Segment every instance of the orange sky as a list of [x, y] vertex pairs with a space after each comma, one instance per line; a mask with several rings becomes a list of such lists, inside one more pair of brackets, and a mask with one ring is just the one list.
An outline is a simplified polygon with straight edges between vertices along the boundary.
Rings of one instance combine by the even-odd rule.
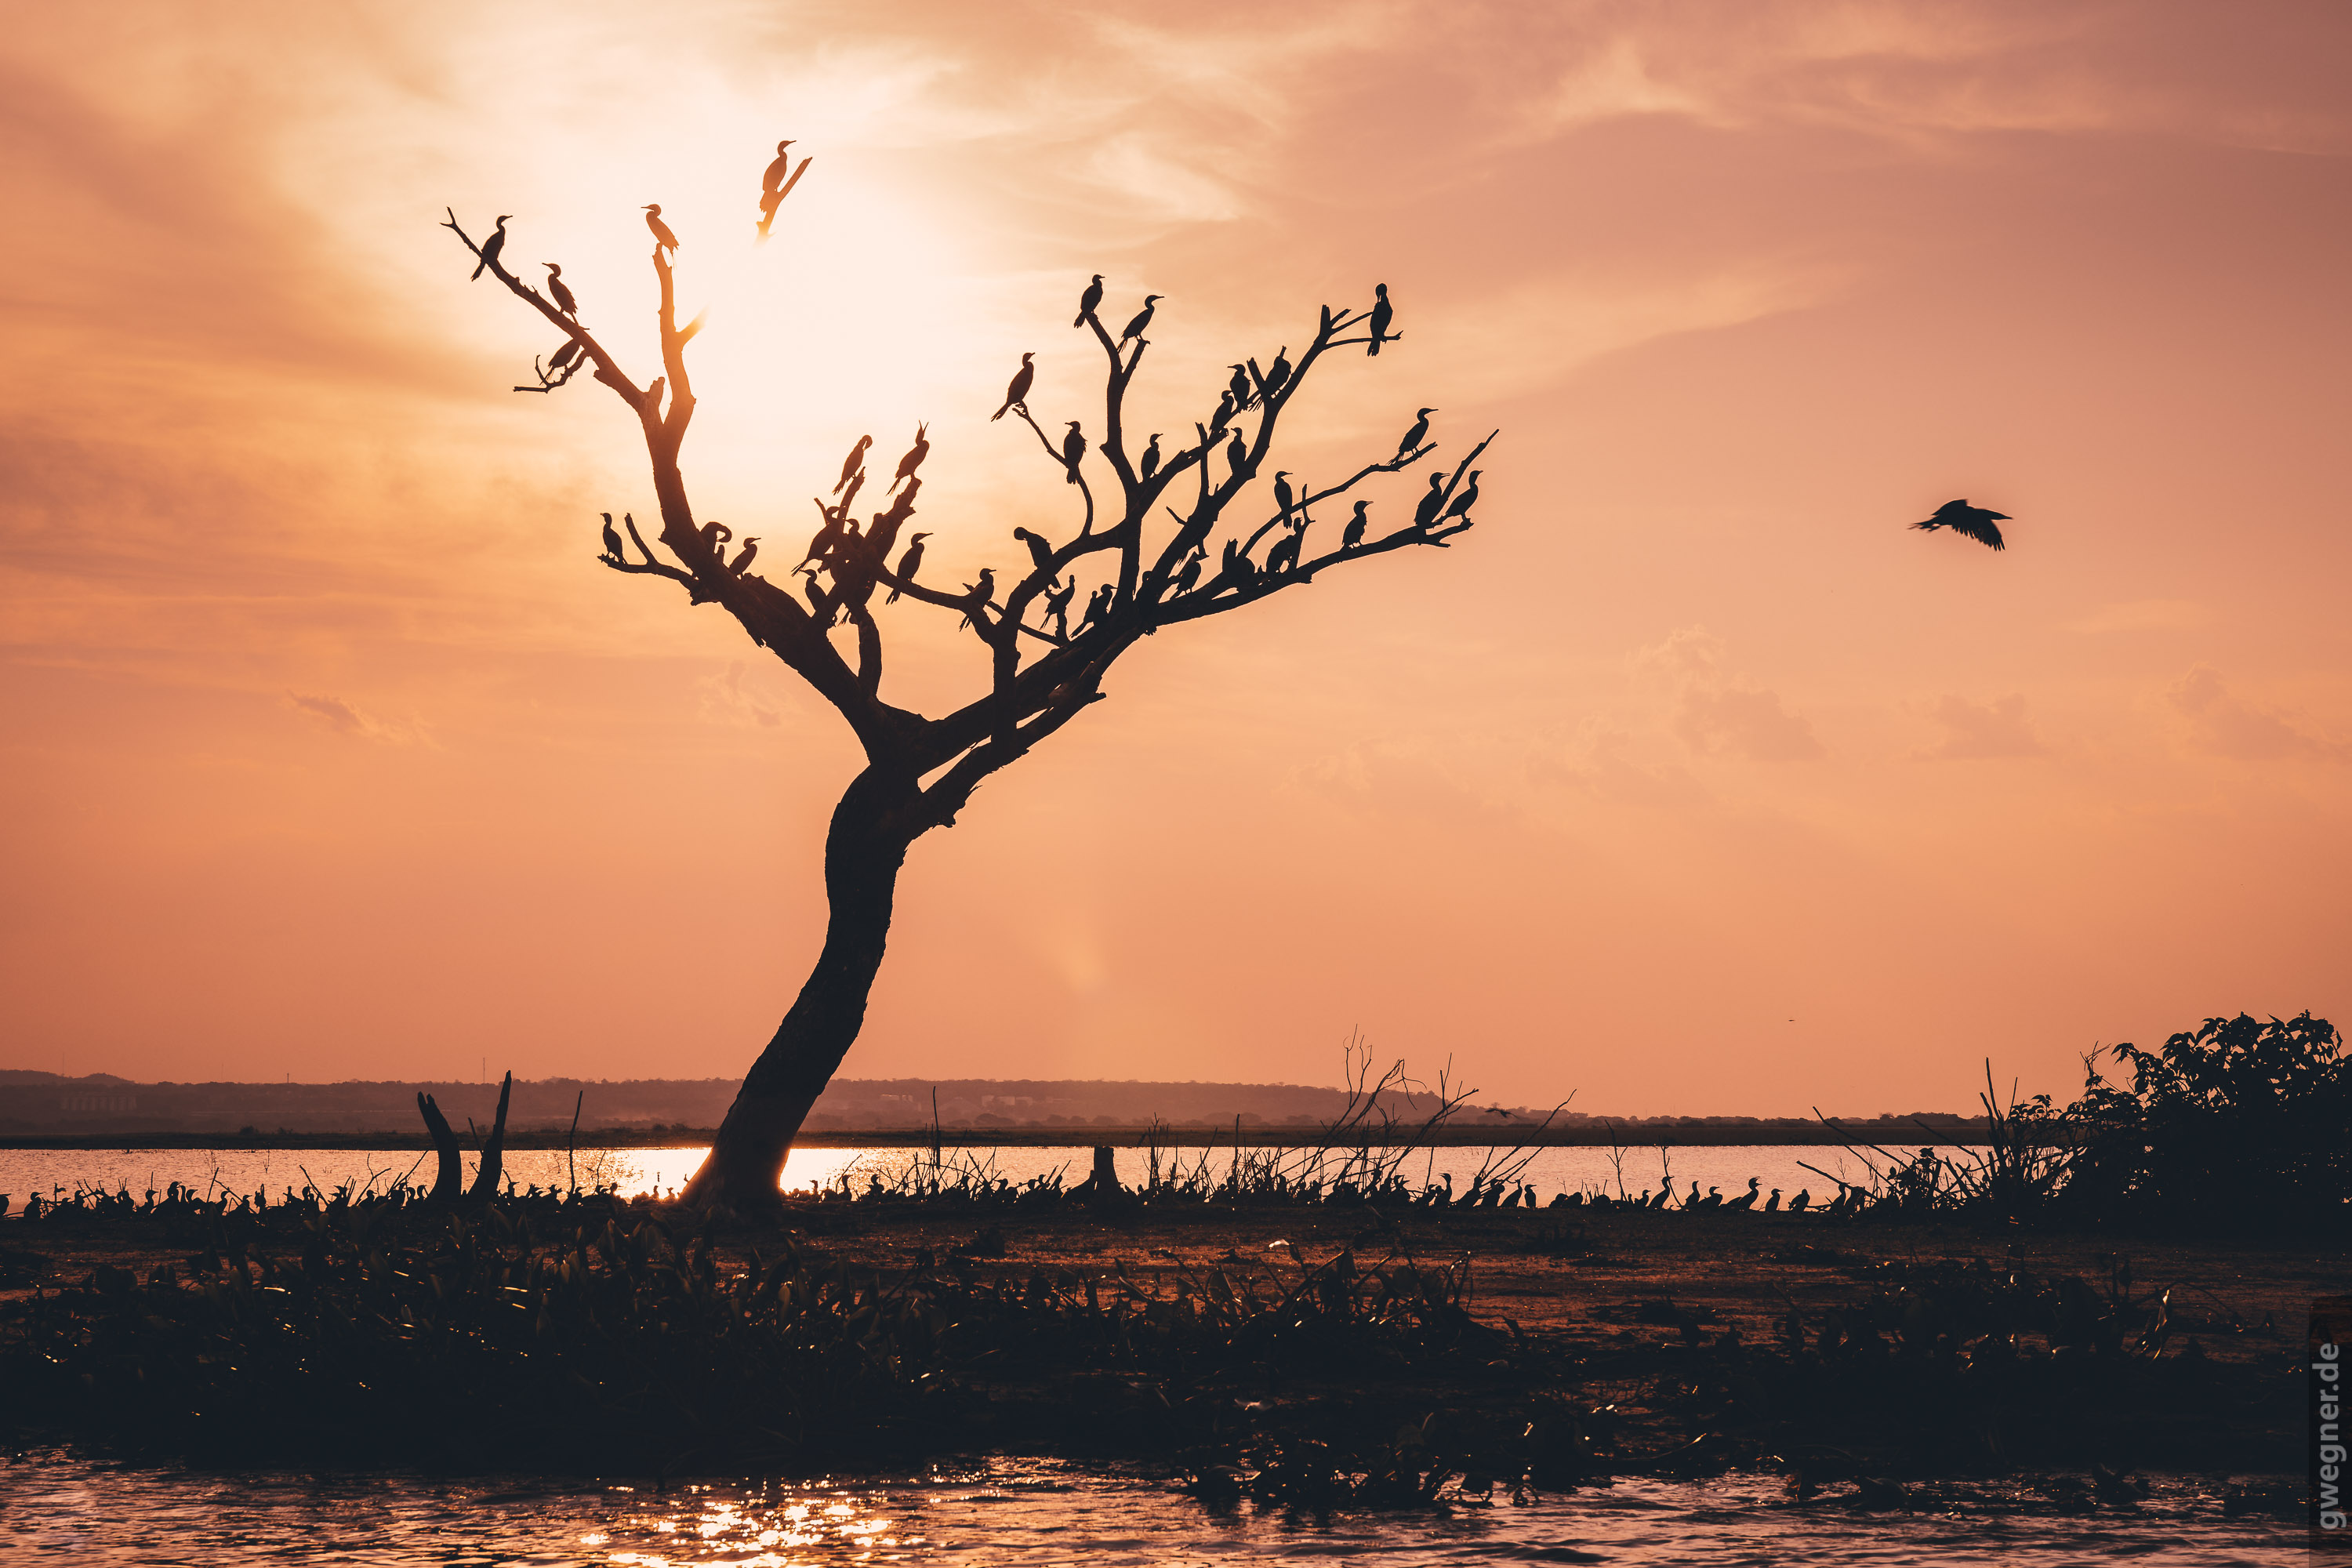
[[[734, 1076], [768, 1036], [816, 947], [821, 825], [854, 760], [843, 725], [719, 612], [594, 565], [596, 511], [654, 510], [634, 419], [588, 381], [545, 399], [506, 390], [555, 342], [434, 226], [514, 213], [511, 261], [562, 260], [591, 326], [652, 375], [644, 202], [677, 226], [702, 405], [685, 458], [698, 512], [790, 550], [858, 434], [891, 457], [931, 421], [921, 512], [940, 581], [1018, 560], [1015, 523], [1067, 534], [1074, 505], [1024, 430], [986, 419], [1021, 350], [1038, 351], [1040, 420], [1099, 416], [1098, 353], [1066, 323], [1087, 273], [1109, 275], [1108, 319], [1164, 293], [1139, 405], [1165, 430], [1203, 415], [1228, 360], [1305, 341], [1317, 310], [1391, 287], [1403, 343], [1323, 371], [1280, 466], [1318, 476], [1389, 449], [1417, 404], [1435, 404], [1444, 458], [1498, 425], [1476, 530], [1450, 549], [1385, 557], [1137, 649], [1099, 706], [915, 847], [855, 1074], [1331, 1079], [1348, 1031], [1513, 1100], [1627, 1113], [1963, 1109], [1988, 1058], [2029, 1090], [2071, 1091], [2079, 1051], [2235, 1010], [2352, 1016], [2344, 890], [2352, 863], [2352, 547], [2343, 473], [2352, 344], [2352, 13], [2338, 5], [519, 5], [36, 7], [0, 37], [6, 207], [0, 650], [5, 660], [0, 1065], [168, 1078], [458, 1075]], [[888, 696], [932, 710], [977, 690], [981, 649], [935, 612], [898, 606]], [[748, 246], [758, 172], [781, 134], [817, 157], [768, 247]], [[1903, 526], [1961, 494], [2014, 515], [2007, 553]]]

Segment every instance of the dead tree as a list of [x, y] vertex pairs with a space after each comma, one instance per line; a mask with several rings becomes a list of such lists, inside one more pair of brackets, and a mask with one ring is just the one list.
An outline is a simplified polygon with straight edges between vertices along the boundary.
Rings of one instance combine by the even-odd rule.
[[[563, 381], [583, 365], [635, 414], [650, 459], [664, 559], [625, 514], [625, 545], [605, 517], [602, 562], [613, 570], [671, 580], [693, 605], [716, 605], [836, 709], [862, 747], [865, 761], [830, 816], [823, 868], [830, 918], [816, 963], [743, 1083], [687, 1194], [690, 1201], [751, 1210], [777, 1203], [781, 1168], [803, 1121], [857, 1037], [885, 946], [898, 874], [910, 845], [931, 829], [951, 826], [982, 782], [1045, 741], [1099, 699], [1109, 667], [1144, 636], [1254, 604], [1334, 568], [1411, 547], [1440, 546], [1470, 526], [1477, 476], [1468, 471], [1492, 436], [1399, 506], [1412, 521], [1374, 531], [1360, 503], [1343, 521], [1312, 517], [1377, 477], [1398, 475], [1433, 455], [1425, 412], [1396, 449], [1320, 488], [1277, 482], [1275, 511], [1247, 494], [1270, 460], [1280, 418], [1333, 351], [1395, 342], [1384, 312], [1326, 308], [1295, 366], [1281, 353], [1263, 370], [1247, 359], [1187, 445], [1154, 463], [1158, 441], [1132, 455], [1124, 404], [1150, 343], [1108, 331], [1088, 301], [1078, 318], [1106, 355], [1102, 425], [1087, 450], [1075, 424], [1058, 444], [1030, 411], [1027, 363], [1000, 412], [1016, 412], [1074, 493], [1078, 526], [1059, 544], [1024, 531], [1027, 557], [998, 584], [992, 568], [960, 592], [919, 581], [893, 556], [915, 510], [923, 439], [907, 456], [861, 531], [850, 512], [864, 479], [862, 442], [820, 514], [803, 583], [780, 585], [728, 560], [729, 530], [695, 521], [678, 458], [697, 405], [685, 355], [702, 322], [677, 324], [671, 251], [658, 230], [653, 254], [663, 374], [640, 386], [591, 332], [465, 234], [451, 212], [447, 225], [497, 279], [562, 336]], [[958, 616], [991, 656], [990, 687], [957, 710], [931, 718], [884, 700], [884, 645], [877, 591]], [[1086, 618], [1073, 629], [1067, 613], [1065, 577], [1097, 579]], [[1097, 500], [1096, 483], [1107, 475], [1108, 505]]]

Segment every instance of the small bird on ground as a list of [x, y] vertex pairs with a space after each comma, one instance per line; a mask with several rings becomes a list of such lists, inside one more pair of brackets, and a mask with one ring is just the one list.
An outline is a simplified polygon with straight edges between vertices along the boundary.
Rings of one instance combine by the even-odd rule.
[[496, 230], [486, 237], [479, 250], [479, 262], [468, 280], [478, 279], [486, 268], [499, 272], [499, 259], [506, 239], [505, 226], [513, 215], [499, 215], [496, 220]]
[[1439, 410], [1426, 407], [1418, 410], [1417, 419], [1400, 441], [1396, 455], [1401, 458], [1417, 450], [1427, 434], [1429, 426], [1428, 416]]
[[1083, 292], [1080, 300], [1078, 312], [1073, 322], [1074, 328], [1083, 326], [1088, 317], [1092, 315], [1099, 305], [1104, 293], [1102, 274], [1094, 274], [1090, 283]]
[[550, 273], [549, 287], [551, 295], [559, 310], [564, 315], [576, 317], [576, 300], [571, 289], [562, 280], [562, 268], [559, 263], [542, 263]]
[[1946, 502], [1928, 519], [1912, 525], [1916, 529], [1929, 531], [1948, 527], [1958, 533], [1999, 551], [2006, 547], [1997, 524], [1998, 521], [2011, 521], [2009, 515], [1988, 509], [1971, 506], [1964, 498]]
[[680, 244], [672, 231], [661, 218], [661, 207], [659, 204], [648, 204], [644, 209], [646, 215], [646, 223], [659, 248], [674, 253]]
[[[898, 564], [895, 576], [900, 584], [913, 583], [924, 553], [924, 541], [931, 536], [929, 532], [918, 531], [910, 535], [909, 542]], [[886, 605], [897, 602], [901, 593], [900, 587], [894, 586], [885, 601]]]
[[1007, 411], [1019, 406], [1025, 412], [1025, 396], [1033, 385], [1034, 374], [1033, 353], [1023, 353], [1021, 365], [1009, 383], [1004, 402], [992, 416], [992, 421], [1001, 419]]
[[1157, 300], [1165, 297], [1156, 294], [1147, 294], [1142, 309], [1129, 321], [1120, 337], [1120, 343], [1139, 338], [1148, 328], [1153, 316]]

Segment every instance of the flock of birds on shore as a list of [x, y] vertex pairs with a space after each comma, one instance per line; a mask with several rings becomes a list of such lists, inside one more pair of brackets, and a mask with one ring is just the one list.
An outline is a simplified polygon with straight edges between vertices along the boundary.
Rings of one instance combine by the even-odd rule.
[[1843, 1183], [1838, 1198], [1816, 1207], [1807, 1188], [1784, 1203], [1781, 1189], [1776, 1187], [1764, 1194], [1759, 1178], [1749, 1177], [1746, 1193], [1727, 1199], [1715, 1185], [1702, 1191], [1695, 1180], [1688, 1194], [1678, 1197], [1671, 1183], [1630, 1197], [1612, 1197], [1606, 1193], [1562, 1192], [1545, 1205], [1539, 1204], [1534, 1185], [1524, 1182], [1475, 1177], [1466, 1190], [1456, 1195], [1451, 1173], [1439, 1173], [1441, 1181], [1412, 1191], [1400, 1174], [1368, 1189], [1344, 1181], [1335, 1186], [1331, 1197], [1408, 1203], [1421, 1207], [1539, 1208], [1618, 1208], [1652, 1210], [1817, 1213], [1843, 1214], [1867, 1205], [1868, 1190]]

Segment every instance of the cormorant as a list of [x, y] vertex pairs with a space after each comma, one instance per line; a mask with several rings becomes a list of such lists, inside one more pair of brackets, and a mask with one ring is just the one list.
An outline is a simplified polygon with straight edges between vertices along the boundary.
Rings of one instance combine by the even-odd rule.
[[1206, 559], [1205, 550], [1196, 546], [1180, 568], [1173, 584], [1173, 592], [1178, 597], [1190, 591], [1197, 580]]
[[1248, 453], [1243, 432], [1236, 428], [1227, 450], [1228, 462], [1233, 472], [1237, 475], [1244, 472], [1248, 463]]
[[550, 273], [549, 290], [559, 310], [564, 315], [576, 317], [576, 300], [572, 291], [562, 280], [560, 264], [542, 263]]
[[1402, 458], [1418, 449], [1426, 435], [1429, 427], [1429, 415], [1439, 410], [1425, 407], [1418, 410], [1416, 420], [1400, 442], [1397, 452], [1398, 458]]
[[778, 142], [777, 150], [778, 155], [764, 172], [762, 181], [763, 195], [772, 195], [778, 191], [790, 172], [791, 159], [787, 154], [787, 150], [793, 142], [793, 138]]
[[1776, 1212], [1780, 1208], [1782, 1200], [1780, 1189], [1775, 1188], [1770, 1191], [1762, 1206], [1764, 1212]]
[[1154, 313], [1156, 301], [1164, 296], [1147, 294], [1143, 307], [1129, 322], [1123, 331], [1119, 340], [1122, 345], [1129, 341], [1139, 338], [1148, 328]]
[[1276, 395], [1291, 376], [1292, 367], [1286, 357], [1286, 345], [1284, 345], [1264, 375], [1264, 396], [1269, 400]]
[[610, 513], [603, 513], [602, 540], [607, 554], [614, 559], [623, 561], [626, 559], [620, 536], [614, 527]]
[[723, 563], [723, 546], [733, 539], [732, 531], [722, 523], [715, 521], [705, 525], [702, 534], [705, 546]]
[[571, 339], [560, 347], [550, 359], [549, 369], [552, 372], [559, 372], [571, 365], [582, 351], [582, 342], [577, 339]]
[[[913, 583], [924, 553], [923, 541], [931, 535], [924, 531], [911, 533], [907, 549], [902, 552], [895, 574], [899, 584]], [[895, 603], [900, 597], [901, 588], [894, 585], [885, 603]]]
[[1116, 585], [1106, 582], [1090, 596], [1081, 621], [1081, 633], [1102, 621], [1108, 614], [1116, 596]]
[[1251, 405], [1254, 396], [1252, 384], [1244, 364], [1237, 363], [1231, 366], [1233, 374], [1227, 385], [1235, 411], [1244, 410]]
[[1053, 562], [1053, 549], [1049, 542], [1041, 536], [1024, 528], [1017, 527], [1013, 531], [1013, 537], [1027, 546], [1036, 570], [1051, 573]]
[[659, 248], [674, 253], [679, 243], [674, 234], [660, 216], [661, 209], [659, 204], [649, 204], [644, 209], [646, 214], [646, 223]]
[[898, 484], [913, 478], [928, 453], [929, 447], [927, 437], [927, 422], [919, 425], [913, 447], [900, 458], [889, 490], [896, 491]]
[[959, 626], [973, 624], [976, 615], [989, 606], [993, 595], [993, 571], [992, 567], [982, 567], [979, 574], [977, 582], [967, 585], [971, 600]]
[[1445, 510], [1444, 517], [1448, 519], [1459, 517], [1465, 519], [1478, 494], [1478, 481], [1483, 470], [1471, 470], [1466, 485]]
[[479, 262], [468, 280], [478, 279], [485, 268], [499, 271], [499, 259], [506, 239], [505, 225], [513, 215], [501, 215], [496, 219], [496, 230], [485, 239], [479, 250]]
[[1281, 519], [1286, 526], [1295, 505], [1295, 494], [1286, 479], [1287, 470], [1277, 470], [1273, 480], [1272, 490]]
[[1001, 419], [1007, 411], [1017, 406], [1025, 408], [1025, 397], [1033, 384], [1034, 374], [1032, 353], [1023, 353], [1021, 365], [1009, 384], [1004, 402], [992, 416], [992, 420]]
[[1760, 1184], [1759, 1179], [1752, 1176], [1748, 1179], [1748, 1192], [1725, 1203], [1723, 1206], [1728, 1209], [1745, 1210], [1752, 1208], [1759, 1202]]
[[1429, 481], [1429, 488], [1416, 506], [1414, 516], [1415, 526], [1424, 528], [1431, 526], [1437, 519], [1438, 512], [1444, 500], [1444, 476], [1441, 473], [1432, 473]]
[[1788, 1204], [1789, 1212], [1794, 1213], [1802, 1212], [1809, 1206], [1811, 1202], [1809, 1189], [1801, 1189]]
[[861, 437], [845, 458], [834, 493], [838, 495], [863, 466], [864, 456], [873, 441], [870, 434]]
[[1066, 619], [1068, 604], [1075, 592], [1076, 579], [1074, 574], [1066, 584], [1057, 581], [1043, 596], [1044, 611], [1055, 621], [1055, 635], [1060, 640], [1066, 641], [1068, 637]]
[[1244, 551], [1237, 540], [1228, 539], [1224, 545], [1220, 578], [1232, 580], [1237, 587], [1245, 590], [1252, 584], [1256, 575], [1256, 566]]
[[1227, 389], [1221, 394], [1220, 401], [1210, 420], [1209, 428], [1213, 433], [1221, 432], [1225, 428], [1237, 410], [1237, 406], [1231, 390]]
[[1948, 527], [1958, 533], [1999, 551], [2005, 548], [2003, 538], [1996, 524], [1998, 521], [2011, 521], [2009, 515], [1988, 509], [1971, 506], [1964, 498], [1944, 503], [1929, 519], [1912, 525], [1916, 529], [1929, 531]]
[[1148, 484], [1158, 469], [1160, 459], [1159, 446], [1160, 433], [1153, 433], [1150, 437], [1146, 449], [1141, 455], [1138, 468], [1139, 480]]
[[843, 509], [826, 509], [823, 525], [813, 538], [803, 558], [803, 563], [814, 561], [821, 563], [830, 556], [836, 542], [841, 538], [846, 514]]
[[1286, 533], [1270, 551], [1266, 567], [1268, 575], [1277, 575], [1297, 566], [1303, 540], [1303, 530]]
[[1343, 531], [1342, 550], [1353, 549], [1360, 542], [1368, 528], [1367, 510], [1370, 502], [1363, 500], [1354, 502], [1352, 513]]
[[747, 536], [743, 542], [745, 547], [728, 569], [734, 575], [740, 577], [757, 554], [758, 536]]
[[830, 623], [831, 607], [826, 602], [824, 591], [817, 580], [818, 568], [803, 564], [794, 570], [806, 577], [805, 593], [814, 614]]
[[1370, 313], [1370, 341], [1368, 345], [1368, 356], [1377, 356], [1383, 342], [1387, 340], [1387, 330], [1392, 320], [1393, 310], [1385, 284], [1375, 284], [1376, 302]]
[[1080, 463], [1087, 449], [1087, 444], [1080, 430], [1080, 422], [1074, 420], [1069, 422], [1067, 431], [1062, 447], [1062, 454], [1066, 466], [1066, 482], [1074, 485], [1079, 482]]
[[1082, 327], [1088, 317], [1094, 313], [1101, 301], [1104, 293], [1102, 274], [1094, 274], [1090, 283], [1083, 292], [1080, 300], [1078, 312], [1073, 322], [1074, 328]]

